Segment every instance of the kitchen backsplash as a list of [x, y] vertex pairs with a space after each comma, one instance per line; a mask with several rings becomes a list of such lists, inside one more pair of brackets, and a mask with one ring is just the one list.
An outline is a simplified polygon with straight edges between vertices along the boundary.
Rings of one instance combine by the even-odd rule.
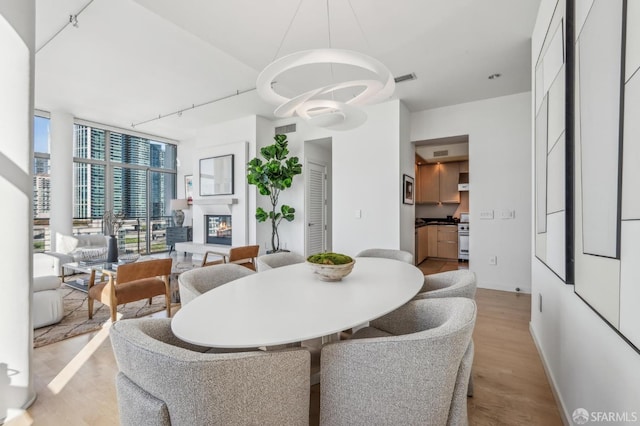
[[425, 205], [416, 205], [415, 210], [415, 218], [423, 218], [427, 217], [432, 218], [445, 218], [448, 216], [454, 216], [456, 211], [458, 207], [458, 204]]

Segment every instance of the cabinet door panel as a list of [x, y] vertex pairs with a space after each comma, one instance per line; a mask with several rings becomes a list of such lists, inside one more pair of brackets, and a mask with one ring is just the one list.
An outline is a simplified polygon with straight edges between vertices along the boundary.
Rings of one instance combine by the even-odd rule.
[[421, 192], [422, 192], [421, 197], [422, 203], [438, 203], [440, 200], [440, 178], [437, 164], [420, 165]]
[[426, 259], [428, 255], [428, 231], [426, 226], [422, 226], [424, 227], [418, 228], [418, 263], [420, 263]]
[[438, 241], [438, 257], [446, 259], [458, 259], [458, 246], [457, 242], [447, 241]]
[[460, 203], [460, 198], [458, 189], [459, 173], [459, 162], [452, 162], [450, 163], [442, 163], [439, 165], [440, 171], [439, 182], [440, 198], [440, 202], [445, 203]]
[[437, 232], [438, 225], [432, 225], [430, 226], [426, 226], [428, 234], [427, 257], [438, 257], [438, 237]]

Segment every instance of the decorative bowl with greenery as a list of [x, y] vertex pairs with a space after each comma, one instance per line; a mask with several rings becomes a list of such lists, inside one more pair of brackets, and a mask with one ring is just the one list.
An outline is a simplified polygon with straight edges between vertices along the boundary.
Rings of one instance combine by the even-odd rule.
[[319, 279], [325, 281], [338, 281], [350, 274], [356, 261], [349, 256], [344, 254], [329, 252], [311, 255], [307, 259], [307, 264], [311, 266], [314, 272], [319, 275]]

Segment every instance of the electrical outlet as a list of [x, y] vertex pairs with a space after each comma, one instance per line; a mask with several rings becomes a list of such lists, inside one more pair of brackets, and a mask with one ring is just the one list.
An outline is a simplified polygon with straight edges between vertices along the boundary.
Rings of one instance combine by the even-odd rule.
[[489, 264], [492, 265], [497, 265], [497, 256], [490, 256], [489, 259]]

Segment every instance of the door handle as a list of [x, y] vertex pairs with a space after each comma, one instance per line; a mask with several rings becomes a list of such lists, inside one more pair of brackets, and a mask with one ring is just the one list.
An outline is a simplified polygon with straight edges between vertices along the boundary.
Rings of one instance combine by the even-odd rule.
[[316, 224], [312, 223], [308, 223], [308, 227], [310, 227]]

